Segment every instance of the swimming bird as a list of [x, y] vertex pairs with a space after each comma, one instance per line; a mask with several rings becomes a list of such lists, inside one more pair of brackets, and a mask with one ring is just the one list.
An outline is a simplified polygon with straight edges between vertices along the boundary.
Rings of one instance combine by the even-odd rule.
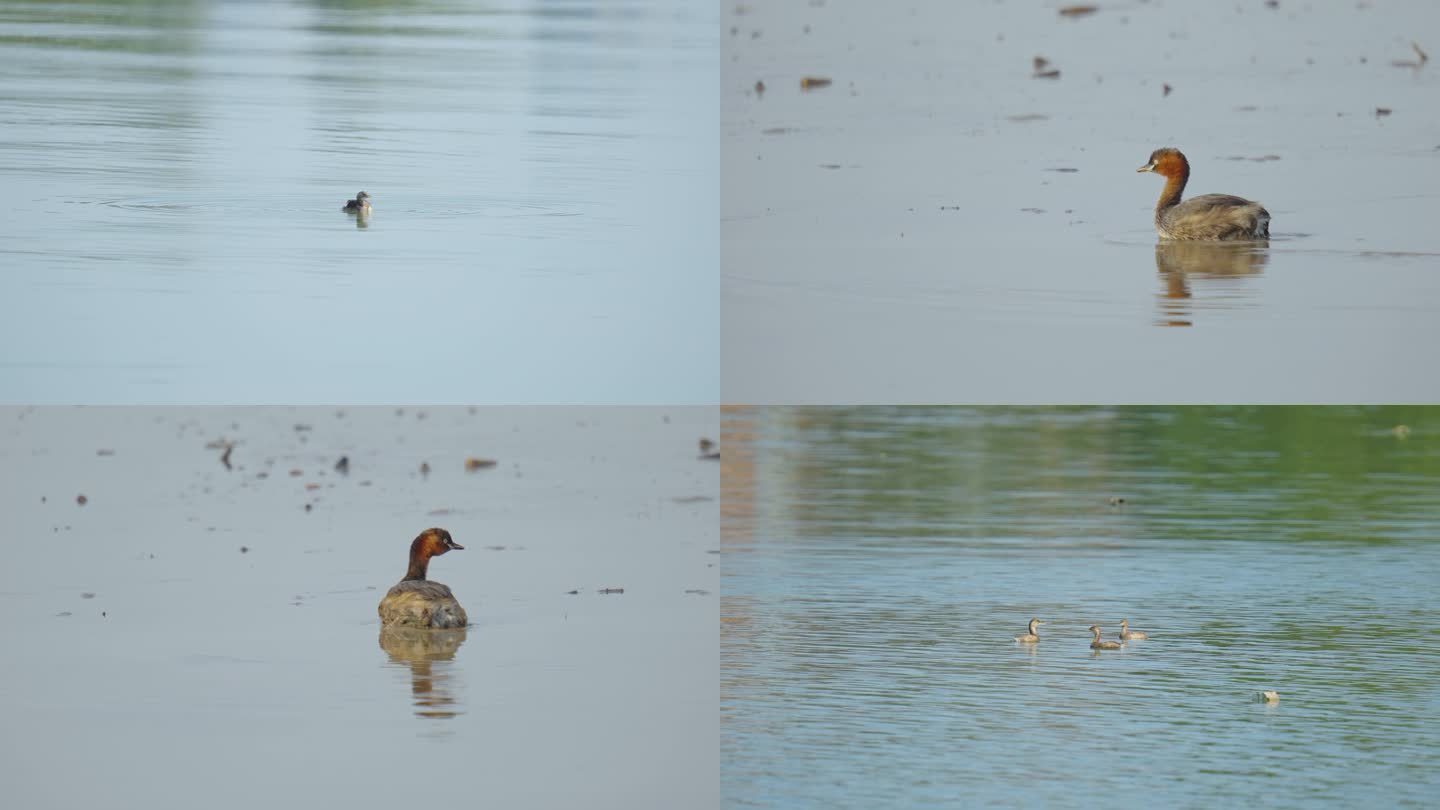
[[1040, 639], [1037, 632], [1037, 626], [1043, 623], [1037, 618], [1032, 618], [1028, 624], [1027, 634], [1014, 637], [1015, 642], [1028, 643], [1038, 642]]
[[1137, 631], [1129, 631], [1128, 619], [1122, 619], [1121, 624], [1121, 629], [1119, 637], [1123, 640], [1148, 639], [1148, 634]]
[[464, 550], [463, 546], [455, 543], [447, 529], [432, 528], [424, 531], [412, 541], [407, 572], [403, 579], [389, 590], [377, 607], [383, 627], [402, 626], [437, 628], [464, 628], [468, 622], [467, 616], [448, 586], [426, 579], [429, 560], [453, 550]]
[[1093, 635], [1093, 639], [1090, 647], [1093, 649], [1121, 649], [1123, 643], [1119, 642], [1101, 640], [1101, 629], [1098, 625], [1093, 625], [1089, 628]]
[[348, 213], [367, 214], [371, 211], [370, 195], [364, 191], [360, 191], [355, 199], [348, 200], [341, 210]]
[[1269, 238], [1268, 226], [1271, 220], [1269, 212], [1257, 202], [1227, 194], [1210, 194], [1198, 196], [1181, 202], [1181, 196], [1190, 176], [1190, 167], [1187, 159], [1177, 148], [1164, 148], [1153, 151], [1146, 165], [1138, 168], [1136, 172], [1154, 172], [1168, 179], [1156, 206], [1154, 220], [1158, 235], [1163, 239], [1184, 240], [1261, 240]]

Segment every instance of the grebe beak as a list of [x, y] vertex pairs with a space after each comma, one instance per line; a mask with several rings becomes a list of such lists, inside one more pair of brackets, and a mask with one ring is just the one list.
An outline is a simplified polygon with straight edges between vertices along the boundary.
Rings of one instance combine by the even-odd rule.
[[1155, 164], [1156, 163], [1152, 162], [1136, 169], [1136, 173], [1143, 172], [1153, 172], [1155, 168]]
[[450, 541], [448, 545], [451, 550], [464, 550], [464, 546], [461, 545], [452, 541]]

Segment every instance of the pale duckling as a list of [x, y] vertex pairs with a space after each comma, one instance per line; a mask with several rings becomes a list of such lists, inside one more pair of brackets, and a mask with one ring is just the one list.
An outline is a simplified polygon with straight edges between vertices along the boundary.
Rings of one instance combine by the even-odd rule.
[[1119, 638], [1125, 640], [1148, 639], [1147, 633], [1136, 631], [1129, 631], [1128, 619], [1122, 619], [1120, 624], [1121, 628]]
[[1136, 172], [1153, 172], [1166, 177], [1167, 181], [1155, 209], [1155, 226], [1160, 238], [1179, 240], [1261, 240], [1269, 238], [1268, 226], [1272, 216], [1259, 203], [1235, 196], [1222, 194], [1201, 195], [1182, 202], [1181, 197], [1191, 172], [1188, 161], [1178, 149], [1163, 148], [1154, 151], [1146, 165], [1138, 168]]
[[1089, 628], [1093, 635], [1093, 639], [1090, 647], [1093, 649], [1122, 649], [1122, 642], [1101, 641], [1101, 629], [1098, 625], [1093, 625]]
[[1014, 637], [1014, 641], [1022, 643], [1034, 643], [1040, 640], [1037, 631], [1037, 627], [1044, 622], [1036, 618], [1032, 618], [1028, 624], [1027, 634]]
[[1279, 696], [1277, 691], [1264, 691], [1259, 694], [1262, 700], [1267, 703], [1279, 703]]
[[348, 200], [341, 210], [348, 213], [365, 214], [369, 214], [371, 210], [370, 195], [364, 191], [360, 191], [355, 199]]
[[377, 608], [383, 627], [404, 626], [428, 628], [464, 628], [468, 622], [467, 615], [446, 585], [426, 579], [429, 559], [464, 547], [454, 542], [449, 532], [440, 528], [432, 528], [424, 531], [412, 542], [407, 573], [401, 581], [389, 590]]

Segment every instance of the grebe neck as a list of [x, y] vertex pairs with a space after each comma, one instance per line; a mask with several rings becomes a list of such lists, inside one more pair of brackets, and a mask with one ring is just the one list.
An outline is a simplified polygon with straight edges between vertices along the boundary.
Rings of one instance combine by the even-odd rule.
[[411, 581], [417, 580], [422, 581], [426, 580], [429, 558], [429, 556], [422, 553], [418, 553], [411, 556], [408, 569], [404, 581]]
[[1166, 182], [1157, 204], [1157, 211], [1167, 209], [1176, 205], [1180, 202], [1183, 191], [1188, 181], [1189, 170], [1187, 166], [1179, 174], [1166, 176]]

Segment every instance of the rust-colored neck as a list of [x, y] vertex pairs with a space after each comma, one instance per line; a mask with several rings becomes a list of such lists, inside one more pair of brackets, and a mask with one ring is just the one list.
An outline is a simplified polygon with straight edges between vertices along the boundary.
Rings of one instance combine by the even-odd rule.
[[1165, 175], [1166, 182], [1157, 204], [1157, 211], [1166, 209], [1179, 203], [1188, 180], [1189, 171], [1187, 166], [1180, 166], [1178, 173]]
[[429, 561], [432, 555], [424, 536], [413, 541], [411, 549], [408, 569], [404, 580], [426, 580]]

